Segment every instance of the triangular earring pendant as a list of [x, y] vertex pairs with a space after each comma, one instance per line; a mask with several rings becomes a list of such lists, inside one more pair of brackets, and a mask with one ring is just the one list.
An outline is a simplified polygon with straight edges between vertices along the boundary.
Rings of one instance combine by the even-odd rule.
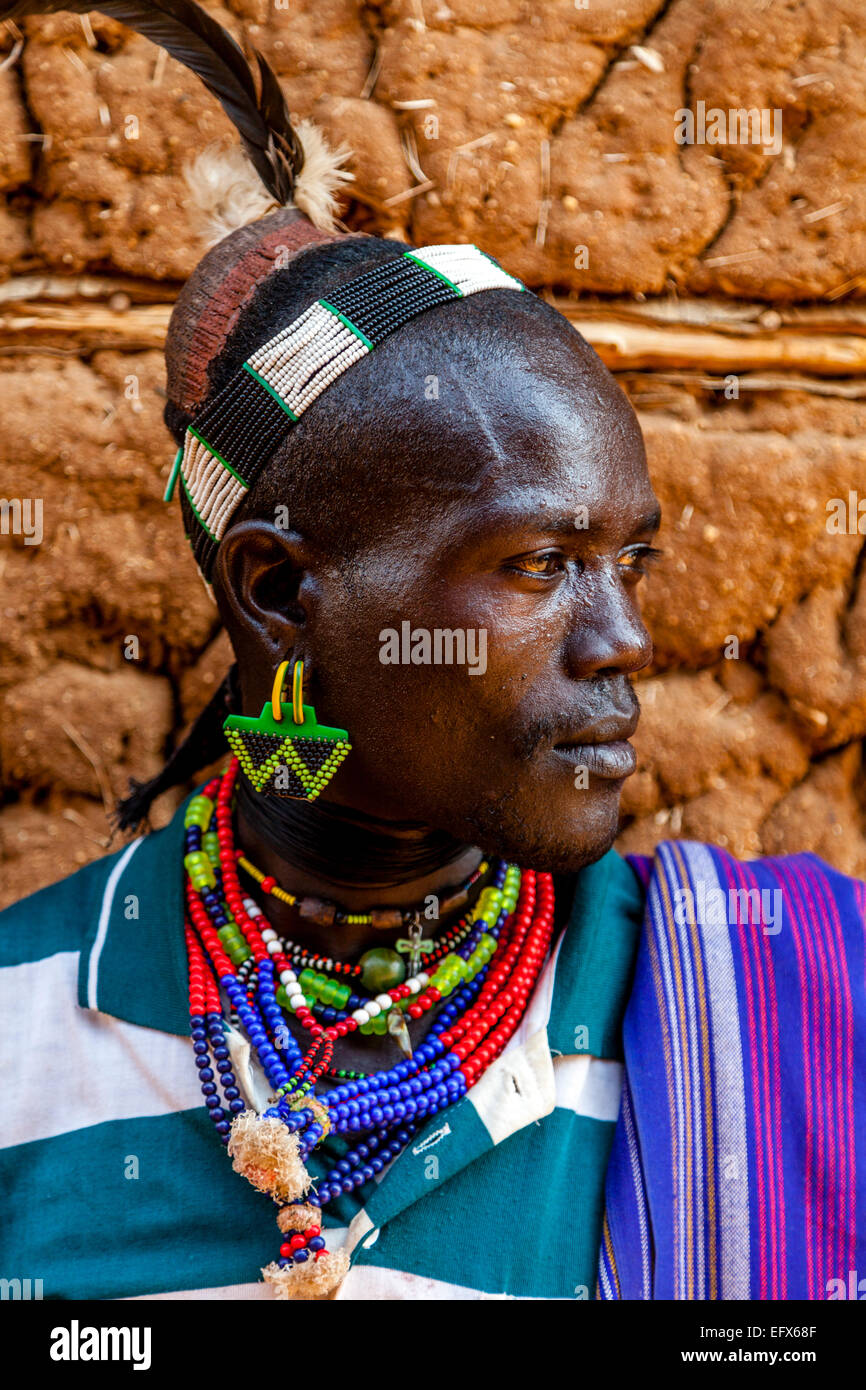
[[318, 724], [313, 706], [302, 704], [302, 663], [295, 662], [292, 703], [282, 703], [282, 683], [289, 662], [283, 662], [277, 673], [272, 699], [265, 704], [258, 718], [230, 714], [223, 726], [229, 747], [238, 759], [241, 770], [258, 793], [314, 801], [334, 775], [351, 749], [347, 731]]

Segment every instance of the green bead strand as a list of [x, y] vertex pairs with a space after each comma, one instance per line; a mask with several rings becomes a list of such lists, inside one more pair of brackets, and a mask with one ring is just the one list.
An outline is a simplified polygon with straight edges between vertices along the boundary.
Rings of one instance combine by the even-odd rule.
[[206, 832], [213, 815], [214, 803], [210, 797], [200, 794], [192, 798], [185, 812], [184, 823], [186, 830], [195, 826]]

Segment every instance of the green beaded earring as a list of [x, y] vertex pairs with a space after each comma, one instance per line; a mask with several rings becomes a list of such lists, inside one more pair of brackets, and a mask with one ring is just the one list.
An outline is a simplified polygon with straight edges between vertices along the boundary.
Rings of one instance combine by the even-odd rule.
[[281, 662], [276, 673], [271, 698], [258, 718], [230, 714], [223, 726], [227, 741], [243, 772], [256, 791], [262, 794], [314, 801], [328, 783], [351, 749], [347, 731], [320, 725], [317, 721], [314, 708], [303, 704], [303, 662], [295, 660], [292, 677], [292, 704], [283, 703], [283, 688], [290, 661]]

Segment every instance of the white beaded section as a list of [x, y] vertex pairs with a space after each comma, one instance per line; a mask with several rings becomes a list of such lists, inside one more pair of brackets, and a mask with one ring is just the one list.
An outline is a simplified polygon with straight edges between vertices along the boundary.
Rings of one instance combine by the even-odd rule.
[[369, 353], [370, 349], [334, 314], [318, 303], [311, 306], [294, 323], [256, 351], [249, 359], [249, 364], [273, 389], [296, 415], [301, 415], [326, 387], [349, 367]]
[[321, 310], [321, 306], [316, 302], [305, 311], [299, 317], [260, 347], [247, 359], [249, 365], [255, 370], [261, 372], [266, 365], [270, 352], [280, 344], [296, 337], [300, 341], [304, 328], [317, 310]]
[[[311, 305], [301, 316], [253, 353], [247, 363], [263, 378], [296, 416], [300, 416], [336, 378], [371, 351], [369, 347], [334, 314], [318, 302]], [[185, 439], [181, 473], [197, 513], [215, 540], [220, 540], [247, 489], [189, 430]], [[412, 252], [410, 258], [445, 276], [465, 297], [489, 289], [509, 288], [522, 291], [524, 286], [472, 245], [454, 244], [422, 247]]]
[[242, 499], [247, 489], [195, 435], [187, 430], [181, 469], [186, 488], [200, 518], [216, 540], [221, 539], [233, 512]]
[[505, 272], [474, 246], [455, 244], [423, 247], [410, 253], [412, 258], [439, 272], [458, 287], [463, 295], [467, 296], [487, 289], [506, 288], [520, 290], [524, 288], [520, 281]]

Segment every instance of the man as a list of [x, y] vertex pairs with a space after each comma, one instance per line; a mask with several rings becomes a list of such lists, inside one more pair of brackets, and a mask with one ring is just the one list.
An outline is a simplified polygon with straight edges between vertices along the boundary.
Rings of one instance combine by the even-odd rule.
[[[2, 917], [4, 1024], [15, 1043], [3, 1164], [9, 1199], [5, 1263], [40, 1272], [47, 1294], [63, 1297], [585, 1298], [601, 1297], [814, 1298], [863, 1255], [862, 1079], [852, 1065], [863, 1023], [863, 888], [808, 855], [744, 865], [709, 847], [671, 844], [629, 865], [611, 849], [639, 709], [630, 680], [652, 657], [636, 598], [659, 520], [634, 411], [594, 353], [563, 319], [471, 248], [422, 248], [323, 232], [289, 209], [226, 236], [198, 267], [177, 304], [167, 346], [169, 407], [186, 528], [236, 653], [237, 667], [164, 774], [123, 804], [122, 823], [139, 823], [154, 797], [225, 752], [223, 723], [238, 759], [160, 830], [11, 909]], [[283, 1243], [274, 1259], [273, 1208], [260, 1193], [275, 1197]]]

